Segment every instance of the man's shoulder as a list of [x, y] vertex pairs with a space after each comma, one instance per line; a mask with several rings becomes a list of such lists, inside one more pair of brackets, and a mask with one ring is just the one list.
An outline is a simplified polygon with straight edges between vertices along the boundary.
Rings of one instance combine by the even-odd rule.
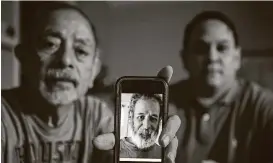
[[239, 98], [237, 99], [241, 102], [240, 107], [242, 110], [243, 111], [244, 110], [249, 113], [253, 113], [257, 114], [261, 117], [263, 117], [263, 122], [265, 122], [273, 120], [273, 94], [271, 90], [263, 87], [260, 85], [254, 82], [248, 81], [241, 81], [243, 90], [242, 92], [242, 96]]
[[15, 108], [17, 103], [18, 103], [17, 92], [18, 94], [18, 88], [13, 88], [11, 89], [1, 90], [1, 112], [3, 115], [2, 117], [6, 115], [7, 113], [11, 113], [18, 109], [19, 108]]
[[126, 143], [126, 141], [125, 137], [121, 139], [120, 140], [120, 148], [123, 149]]
[[11, 100], [15, 100], [17, 97], [16, 96], [19, 90], [19, 88], [13, 88], [11, 89], [5, 89], [1, 90], [1, 98], [5, 100], [6, 101], [10, 99]]
[[170, 90], [175, 92], [182, 89], [186, 89], [187, 88], [188, 90], [190, 83], [191, 82], [187, 79], [183, 80], [180, 80], [170, 85]]
[[123, 150], [127, 150], [132, 149], [136, 146], [130, 142], [130, 137], [125, 137], [121, 139], [120, 140], [120, 148]]
[[273, 94], [272, 90], [271, 90], [260, 85], [254, 82], [247, 81], [243, 81], [246, 88], [244, 92], [245, 96], [245, 97], [249, 99], [251, 103], [255, 103], [257, 105], [267, 106], [271, 106], [273, 109]]
[[192, 87], [189, 80], [181, 80], [175, 83], [170, 85], [169, 92], [169, 96], [170, 108], [177, 108], [175, 107], [182, 108], [186, 108], [186, 105], [190, 102], [191, 98], [192, 91]]
[[[20, 114], [23, 114], [23, 112], [21, 112], [19, 107], [20, 107], [17, 96], [18, 91], [16, 87], [15, 89], [3, 90], [1, 90], [2, 95], [1, 96], [1, 125], [6, 127], [3, 128], [3, 129], [12, 131], [15, 130], [19, 131], [20, 125]], [[6, 132], [8, 132], [3, 130], [4, 134]]]
[[98, 129], [99, 133], [105, 133], [112, 132], [114, 129], [114, 117], [113, 112], [104, 101], [94, 96], [93, 96], [87, 95], [89, 96], [86, 96], [82, 99], [81, 100], [82, 105], [81, 109], [83, 117], [87, 118], [90, 124], [91, 123], [96, 125], [94, 126]]
[[113, 110], [109, 108], [109, 107], [106, 102], [97, 97], [90, 95], [84, 97], [79, 100], [81, 105], [80, 110], [82, 115], [85, 117], [92, 119], [92, 121], [101, 121], [102, 119], [106, 119], [112, 117], [113, 117]]
[[[254, 82], [246, 81], [244, 81], [243, 88], [243, 94], [242, 98], [238, 98], [239, 102], [240, 100], [240, 105], [241, 113], [247, 113], [244, 115], [252, 114], [256, 116], [257, 117], [261, 117], [258, 120], [260, 119], [262, 125], [267, 125], [268, 123], [272, 123], [273, 117], [273, 93], [271, 90], [264, 87]], [[249, 121], [249, 118], [245, 120]]]
[[91, 95], [88, 95], [86, 96], [82, 99], [80, 100], [83, 106], [86, 106], [86, 109], [94, 111], [107, 112], [107, 113], [110, 112], [112, 113], [112, 110], [107, 103], [103, 100], [95, 96]]

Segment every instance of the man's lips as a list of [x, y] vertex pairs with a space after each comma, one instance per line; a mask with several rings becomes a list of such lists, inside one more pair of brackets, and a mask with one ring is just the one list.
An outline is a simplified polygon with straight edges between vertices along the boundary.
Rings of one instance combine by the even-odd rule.
[[49, 77], [51, 78], [47, 78], [46, 81], [48, 84], [64, 83], [70, 83], [74, 85], [75, 86], [77, 86], [77, 81], [72, 79], [64, 78], [59, 78]]
[[205, 68], [203, 72], [205, 72], [203, 73], [207, 75], [210, 74], [222, 74], [223, 73], [222, 69], [218, 68], [217, 68], [207, 67], [209, 68]]
[[210, 64], [206, 66], [205, 71], [208, 73], [222, 73], [223, 71], [222, 72], [222, 67], [218, 64]]
[[146, 139], [151, 137], [151, 133], [146, 132], [142, 132], [138, 134], [143, 138]]

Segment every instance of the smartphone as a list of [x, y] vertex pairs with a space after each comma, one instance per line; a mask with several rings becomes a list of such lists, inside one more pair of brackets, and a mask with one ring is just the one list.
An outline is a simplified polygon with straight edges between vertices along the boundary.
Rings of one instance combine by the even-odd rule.
[[166, 122], [168, 115], [168, 83], [164, 79], [156, 77], [145, 77], [125, 76], [118, 79], [115, 86], [116, 96], [115, 123], [115, 153], [114, 157], [115, 163], [123, 162], [121, 163], [160, 162], [164, 162], [164, 148], [159, 146], [158, 140], [165, 122]]

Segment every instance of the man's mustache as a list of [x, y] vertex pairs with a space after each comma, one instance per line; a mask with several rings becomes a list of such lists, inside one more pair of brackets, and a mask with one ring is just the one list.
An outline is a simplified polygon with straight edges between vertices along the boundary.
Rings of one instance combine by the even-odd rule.
[[207, 60], [207, 62], [205, 64], [203, 69], [205, 74], [211, 72], [217, 72], [221, 73], [223, 72], [221, 64], [223, 63], [219, 60], [213, 60], [215, 61], [210, 60]]
[[46, 74], [46, 79], [51, 80], [60, 80], [72, 82], [73, 84], [78, 85], [78, 79], [71, 70], [61, 69], [49, 69]]
[[150, 128], [148, 129], [139, 129], [138, 134], [142, 137], [146, 139], [146, 138], [150, 138], [153, 133], [156, 133], [156, 129], [154, 128]]

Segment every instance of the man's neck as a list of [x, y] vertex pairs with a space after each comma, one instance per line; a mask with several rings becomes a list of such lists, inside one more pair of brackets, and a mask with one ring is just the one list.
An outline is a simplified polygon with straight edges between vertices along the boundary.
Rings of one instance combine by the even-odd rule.
[[222, 97], [223, 97], [223, 95], [229, 90], [227, 89], [218, 89], [213, 91], [215, 92], [210, 96], [206, 97], [208, 96], [203, 97], [205, 96], [199, 96], [197, 97], [197, 101], [203, 106], [209, 107], [210, 106], [213, 104]]
[[22, 89], [21, 97], [22, 101], [24, 104], [24, 108], [28, 109], [31, 113], [35, 115], [45, 123], [49, 125], [51, 127], [55, 127], [62, 123], [65, 118], [66, 118], [69, 111], [73, 109], [74, 107], [74, 103], [63, 105], [55, 106], [47, 102], [41, 95], [38, 91], [34, 91], [28, 88], [27, 89], [23, 88]]
[[209, 107], [210, 106], [214, 104], [220, 99], [224, 97], [233, 86], [236, 82], [236, 80], [234, 80], [225, 83], [219, 87], [215, 88], [200, 88], [201, 91], [202, 92], [197, 94], [197, 100], [201, 105]]
[[153, 148], [155, 148], [153, 147], [157, 144], [155, 143], [151, 146], [147, 148], [143, 149], [139, 149], [135, 144], [135, 143], [132, 138], [133, 137], [126, 137], [125, 140], [131, 144], [133, 146], [134, 146], [135, 149], [139, 151], [148, 151]]

